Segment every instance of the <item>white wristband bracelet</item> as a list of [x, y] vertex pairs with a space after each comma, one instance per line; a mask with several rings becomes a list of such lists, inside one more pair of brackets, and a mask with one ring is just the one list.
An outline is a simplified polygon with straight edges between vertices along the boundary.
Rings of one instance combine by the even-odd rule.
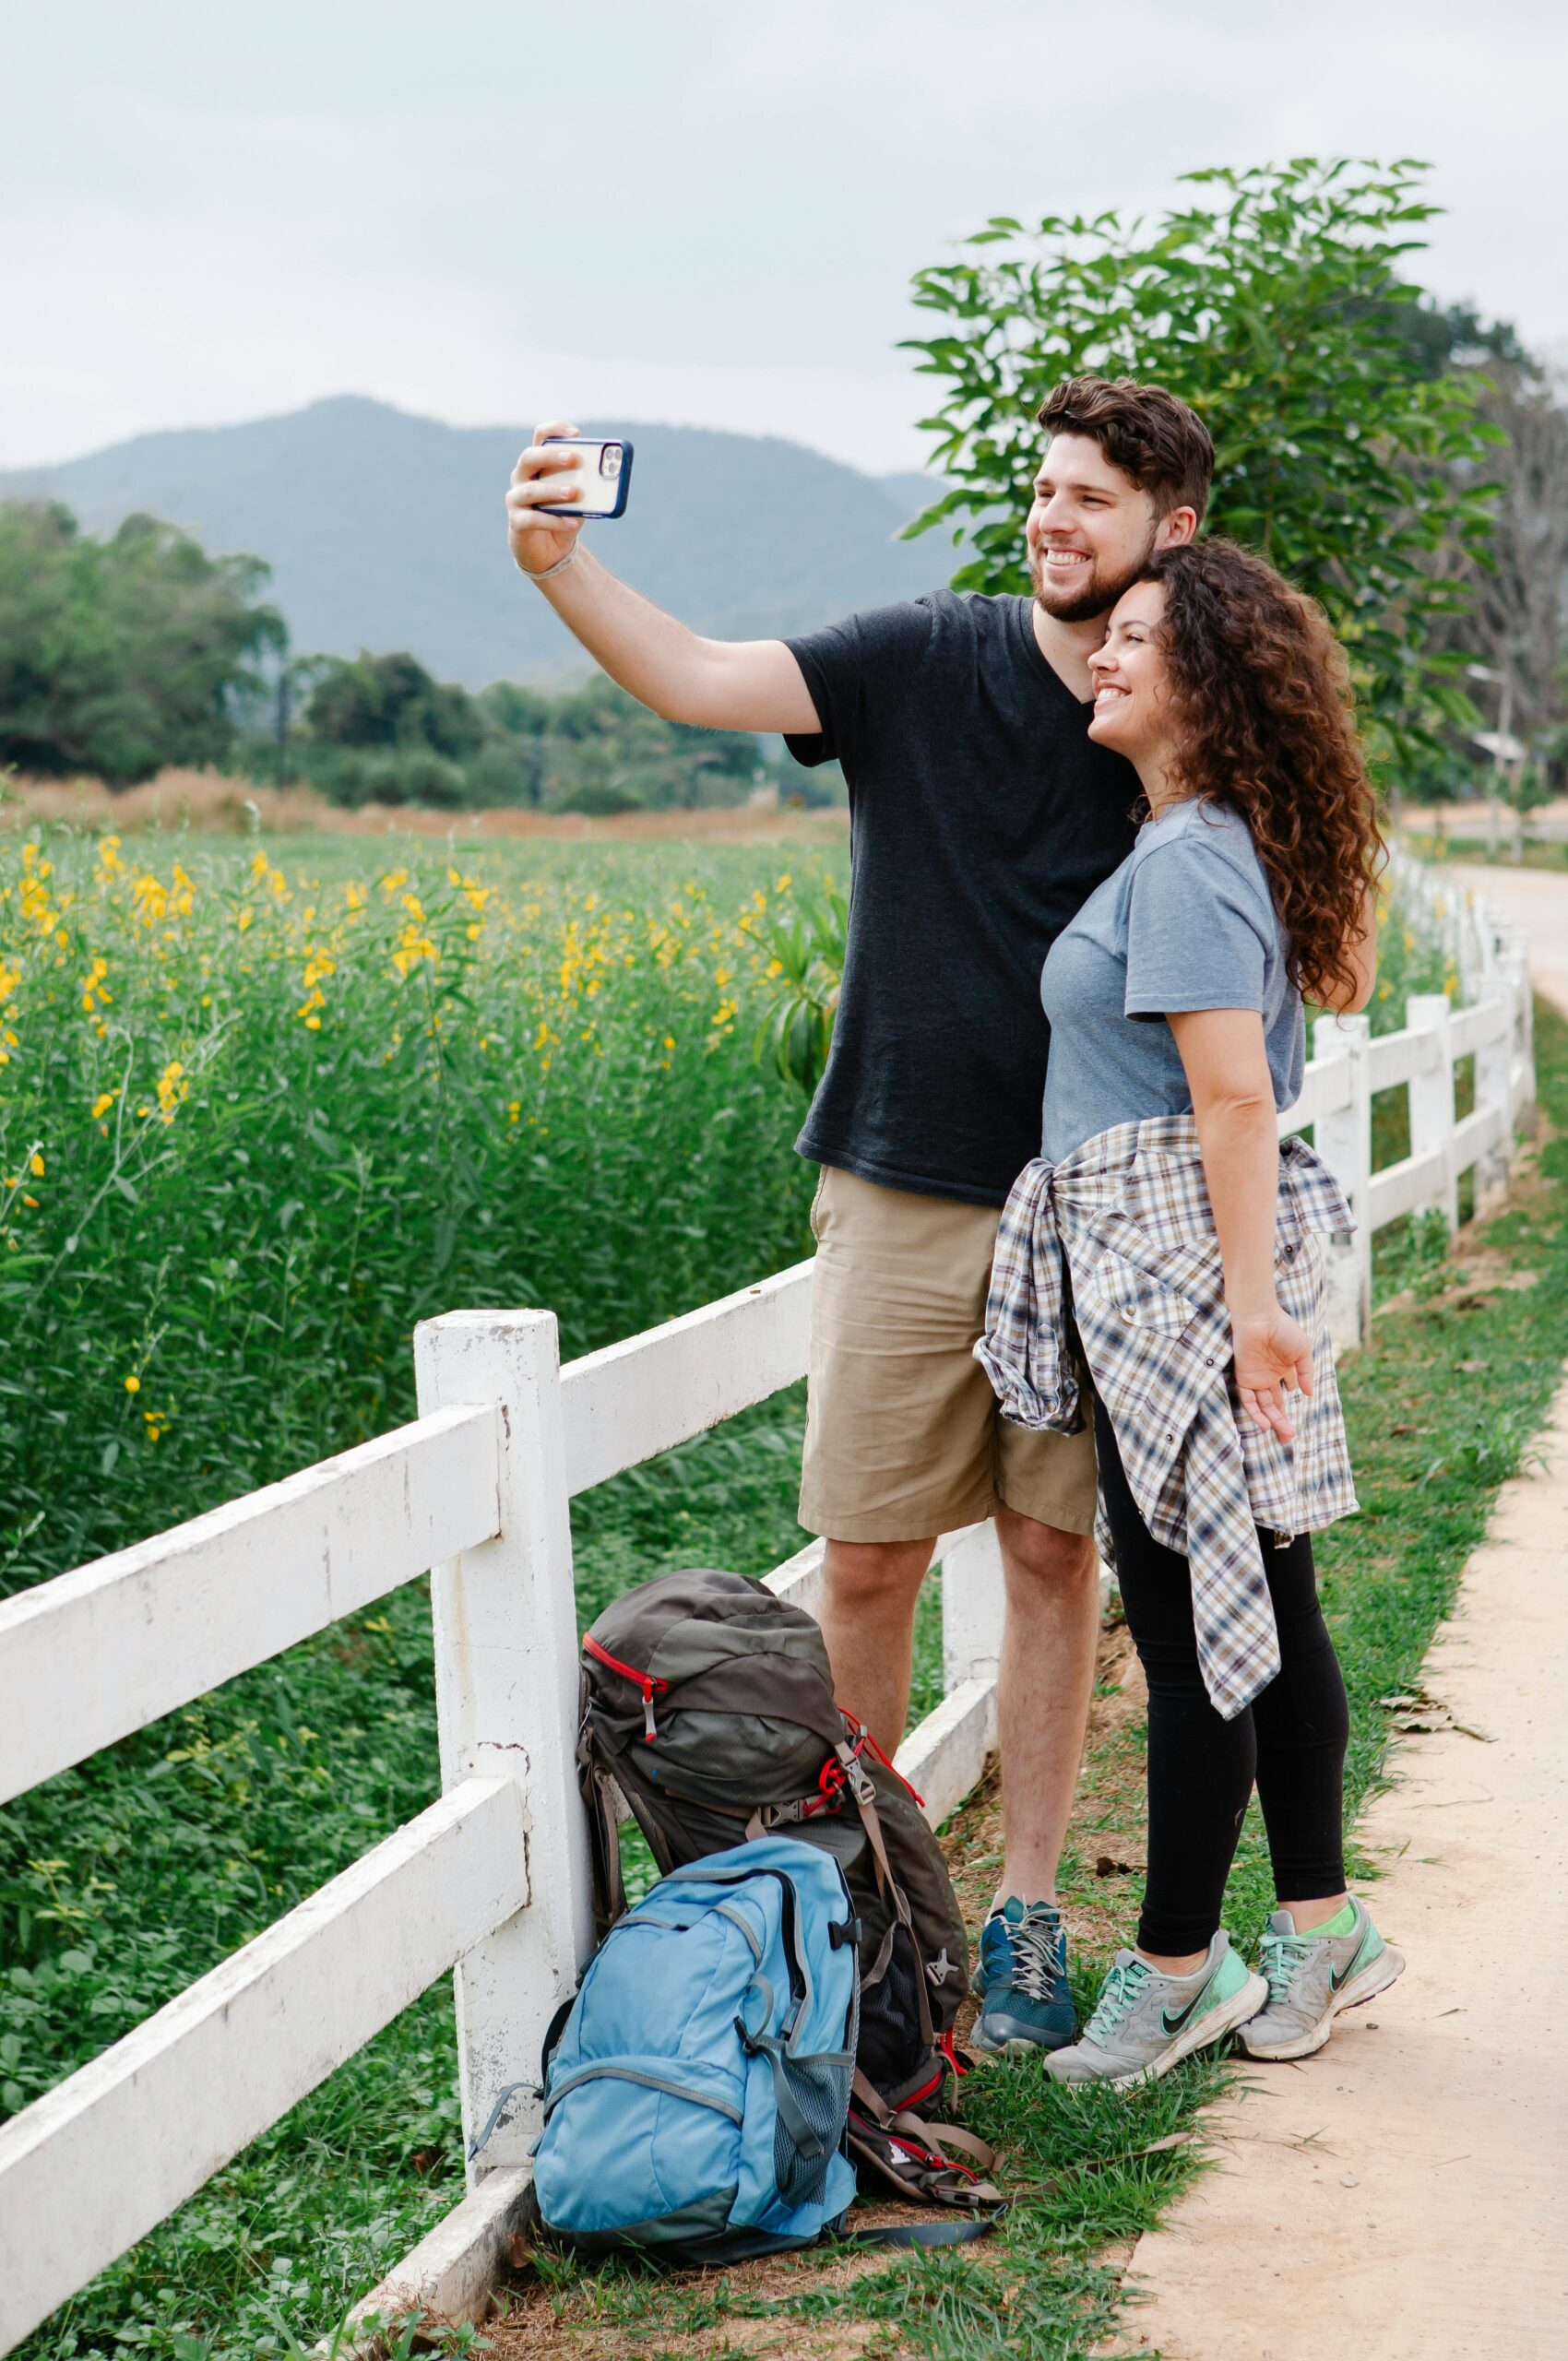
[[575, 537], [566, 553], [550, 566], [542, 570], [520, 569], [527, 573], [530, 580], [536, 583], [545, 581], [570, 566], [577, 559], [580, 544], [580, 536]]

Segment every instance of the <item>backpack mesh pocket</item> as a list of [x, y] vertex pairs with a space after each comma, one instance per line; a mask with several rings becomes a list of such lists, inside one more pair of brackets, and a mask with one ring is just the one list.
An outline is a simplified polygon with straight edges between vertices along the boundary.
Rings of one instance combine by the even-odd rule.
[[802, 2058], [782, 2057], [779, 2061], [783, 2082], [812, 2139], [811, 2148], [802, 2142], [799, 2124], [790, 2124], [785, 2107], [780, 2106], [775, 2127], [774, 2171], [780, 2196], [790, 2206], [815, 2204], [821, 2201], [831, 2160], [842, 2144], [854, 2069], [853, 2056], [840, 2053], [826, 2053]]

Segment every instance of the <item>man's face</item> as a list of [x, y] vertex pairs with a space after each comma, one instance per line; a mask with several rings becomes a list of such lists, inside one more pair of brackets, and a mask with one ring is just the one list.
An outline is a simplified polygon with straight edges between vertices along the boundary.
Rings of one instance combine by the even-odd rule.
[[1045, 613], [1063, 623], [1084, 623], [1107, 613], [1141, 573], [1154, 549], [1189, 539], [1196, 522], [1191, 508], [1179, 508], [1157, 519], [1152, 495], [1137, 487], [1087, 435], [1058, 434], [1047, 445], [1036, 481], [1026, 528], [1028, 562], [1034, 598]]

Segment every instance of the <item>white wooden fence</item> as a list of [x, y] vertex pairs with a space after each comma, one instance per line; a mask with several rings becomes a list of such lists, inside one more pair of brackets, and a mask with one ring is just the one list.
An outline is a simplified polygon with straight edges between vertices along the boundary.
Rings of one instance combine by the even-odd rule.
[[[757, 1403], [804, 1373], [811, 1264], [560, 1368], [555, 1317], [546, 1311], [462, 1311], [421, 1325], [415, 1339], [419, 1418], [410, 1425], [0, 1605], [0, 1804], [433, 1568], [443, 1798], [101, 2055], [0, 2129], [0, 2351], [24, 2336], [455, 1964], [465, 2133], [484, 2121], [503, 2086], [533, 2076], [543, 2028], [591, 1946], [586, 1828], [574, 1785], [577, 1643], [569, 1517], [571, 1497]], [[1415, 871], [1406, 880], [1446, 933], [1472, 1003], [1455, 1012], [1443, 995], [1411, 1001], [1405, 1030], [1372, 1041], [1364, 1018], [1319, 1023], [1302, 1097], [1280, 1129], [1313, 1125], [1363, 1226], [1334, 1264], [1336, 1323], [1347, 1345], [1365, 1335], [1370, 1233], [1403, 1213], [1430, 1206], [1455, 1221], [1458, 1175], [1473, 1165], [1483, 1205], [1503, 1190], [1513, 1131], [1533, 1097], [1529, 999], [1521, 943]], [[945, 1696], [901, 1748], [899, 1763], [939, 1823], [976, 1783], [993, 1738], [1003, 1584], [993, 1536], [983, 1525], [943, 1539]], [[519, 2099], [471, 2169], [469, 2195], [368, 2303], [461, 2310], [480, 2296], [525, 2191], [535, 2111]], [[1409, 1087], [1411, 1154], [1384, 1172], [1370, 1173], [1371, 1096], [1400, 1083]], [[814, 1607], [822, 1547], [814, 1543], [766, 1577], [778, 1593]], [[1476, 1111], [1455, 1122], [1454, 1061], [1475, 1053]]]

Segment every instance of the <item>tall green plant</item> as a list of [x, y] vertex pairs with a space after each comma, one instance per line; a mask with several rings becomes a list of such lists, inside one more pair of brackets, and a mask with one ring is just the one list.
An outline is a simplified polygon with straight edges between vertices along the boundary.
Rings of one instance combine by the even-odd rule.
[[944, 320], [939, 333], [909, 341], [944, 392], [922, 426], [937, 438], [930, 460], [950, 489], [907, 530], [913, 534], [952, 518], [975, 552], [954, 577], [956, 587], [994, 592], [1028, 589], [1021, 526], [1040, 447], [1035, 411], [1053, 384], [1075, 374], [1128, 374], [1162, 385], [1189, 402], [1211, 429], [1219, 456], [1207, 526], [1256, 548], [1324, 605], [1351, 650], [1375, 753], [1406, 754], [1440, 718], [1468, 718], [1455, 657], [1427, 647], [1431, 623], [1465, 602], [1443, 553], [1485, 552], [1491, 490], [1474, 471], [1494, 433], [1477, 413], [1482, 379], [1452, 370], [1434, 375], [1408, 326], [1420, 292], [1404, 276], [1418, 228], [1438, 209], [1422, 196], [1424, 166], [1304, 159], [1278, 167], [1194, 172], [1194, 202], [1157, 219], [1048, 216], [1035, 225], [994, 216], [954, 261], [917, 274], [914, 301]]

